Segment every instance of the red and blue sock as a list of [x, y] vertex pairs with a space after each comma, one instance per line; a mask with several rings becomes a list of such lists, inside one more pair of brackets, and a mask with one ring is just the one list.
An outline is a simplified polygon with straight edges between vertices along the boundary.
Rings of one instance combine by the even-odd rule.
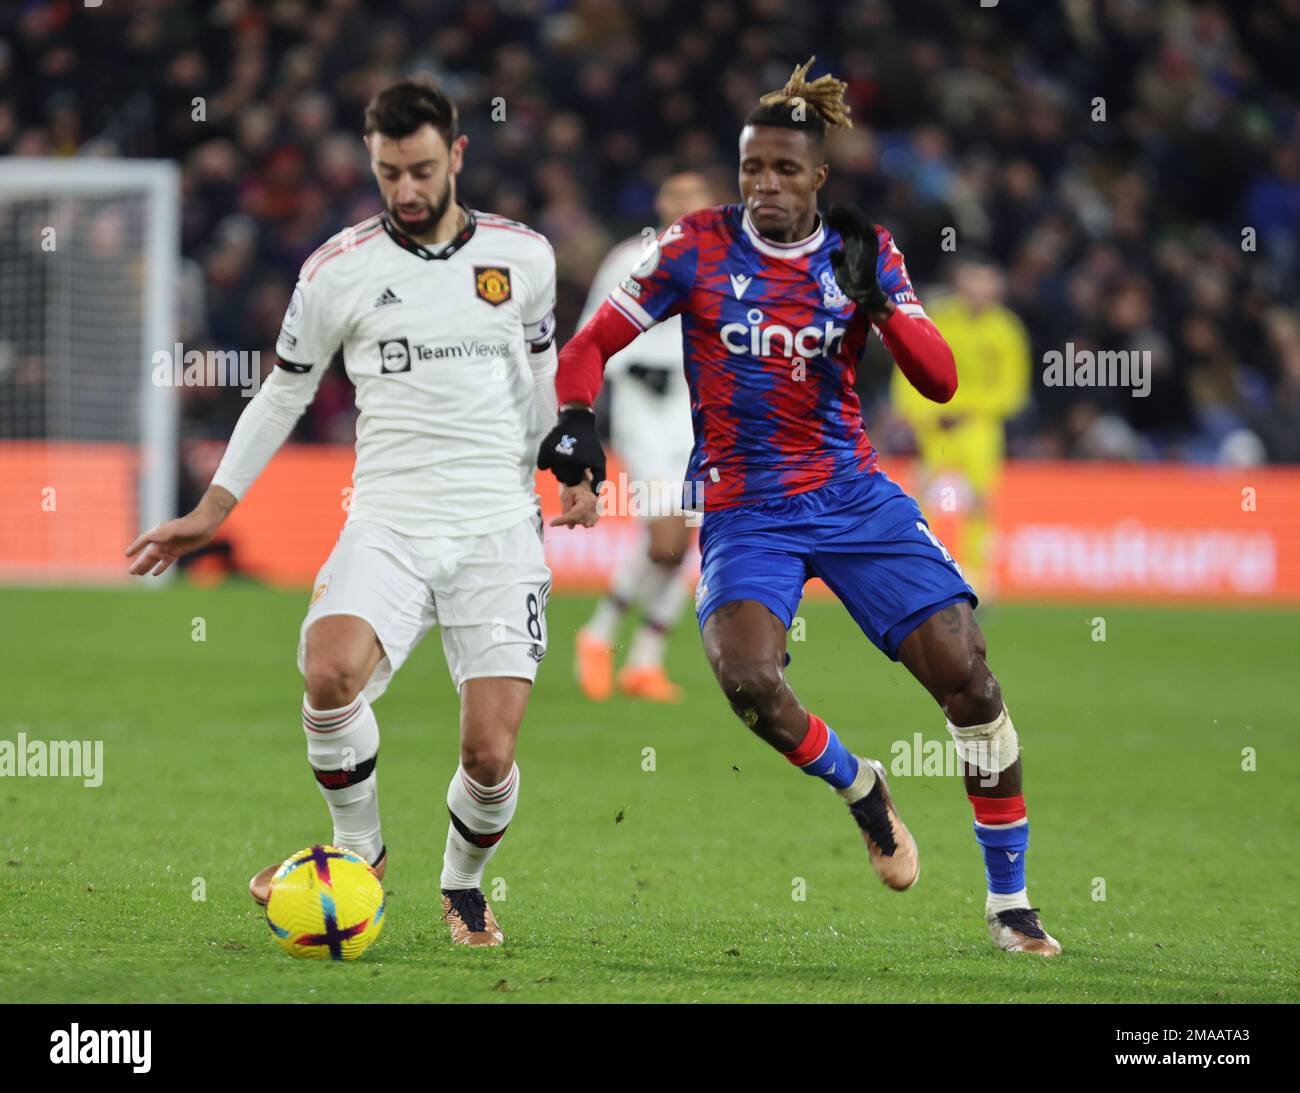
[[1023, 793], [1012, 797], [994, 798], [967, 795], [975, 811], [974, 832], [983, 854], [990, 899], [1020, 895], [1026, 891], [1025, 866], [1029, 835], [1026, 807]]
[[821, 778], [836, 789], [844, 789], [852, 785], [858, 775], [858, 759], [845, 748], [834, 731], [822, 719], [809, 712], [809, 723], [807, 732], [802, 742], [792, 751], [783, 753], [788, 760], [807, 774]]

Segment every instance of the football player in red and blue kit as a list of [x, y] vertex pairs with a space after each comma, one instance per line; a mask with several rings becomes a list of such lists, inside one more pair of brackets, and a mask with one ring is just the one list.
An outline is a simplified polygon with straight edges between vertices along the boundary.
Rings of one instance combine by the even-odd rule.
[[654, 323], [679, 313], [696, 438], [687, 474], [688, 504], [703, 510], [697, 613], [707, 656], [733, 710], [753, 731], [807, 773], [823, 779], [845, 799], [881, 881], [895, 890], [909, 889], [920, 875], [917, 848], [892, 801], [882, 764], [850, 753], [830, 726], [802, 705], [785, 678], [786, 636], [808, 578], [821, 578], [881, 652], [902, 662], [940, 704], [961, 757], [989, 888], [984, 915], [999, 948], [1050, 956], [1061, 952], [1028, 901], [1025, 878], [1028, 831], [1017, 735], [985, 656], [985, 641], [973, 612], [977, 596], [912, 499], [878, 467], [854, 390], [855, 369], [869, 335], [878, 334], [909, 381], [929, 399], [947, 402], [958, 386], [953, 354], [923, 310], [893, 237], [851, 205], [818, 213], [817, 195], [829, 175], [824, 153], [827, 126], [849, 125], [841, 82], [828, 75], [807, 81], [811, 60], [749, 114], [740, 138], [740, 204], [710, 208], [679, 219], [648, 248], [640, 263], [560, 353], [556, 385], [562, 413], [539, 451], [539, 464], [560, 478], [569, 523], [591, 522], [578, 494], [604, 479], [604, 462], [591, 411], [606, 360]]

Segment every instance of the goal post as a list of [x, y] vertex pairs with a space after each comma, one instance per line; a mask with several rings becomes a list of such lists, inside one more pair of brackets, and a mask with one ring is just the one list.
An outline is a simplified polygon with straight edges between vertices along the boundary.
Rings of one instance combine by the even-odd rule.
[[153, 354], [174, 350], [179, 269], [179, 171], [171, 161], [17, 158], [0, 159], [0, 581], [118, 581], [126, 578], [123, 548], [139, 530], [174, 515], [177, 501], [179, 398], [172, 386], [154, 382]]

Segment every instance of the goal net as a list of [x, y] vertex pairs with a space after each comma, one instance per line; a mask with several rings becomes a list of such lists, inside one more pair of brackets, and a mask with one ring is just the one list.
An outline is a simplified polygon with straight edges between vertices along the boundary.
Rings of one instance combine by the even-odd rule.
[[173, 352], [175, 291], [179, 264], [178, 173], [174, 164], [160, 161], [66, 160], [12, 158], [0, 161], [0, 581], [114, 581], [126, 578], [123, 548], [140, 529], [173, 515], [176, 504], [178, 399], [174, 389], [154, 383], [154, 354]]

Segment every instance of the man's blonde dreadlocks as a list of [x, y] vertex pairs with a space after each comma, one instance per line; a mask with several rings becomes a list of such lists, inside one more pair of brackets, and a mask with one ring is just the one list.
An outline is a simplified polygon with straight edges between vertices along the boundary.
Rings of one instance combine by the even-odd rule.
[[835, 127], [852, 128], [851, 111], [844, 98], [848, 83], [829, 74], [825, 74], [809, 82], [807, 75], [816, 58], [814, 54], [805, 64], [796, 66], [783, 88], [763, 95], [759, 101], [759, 109], [786, 106], [799, 99], [811, 107], [825, 125]]

